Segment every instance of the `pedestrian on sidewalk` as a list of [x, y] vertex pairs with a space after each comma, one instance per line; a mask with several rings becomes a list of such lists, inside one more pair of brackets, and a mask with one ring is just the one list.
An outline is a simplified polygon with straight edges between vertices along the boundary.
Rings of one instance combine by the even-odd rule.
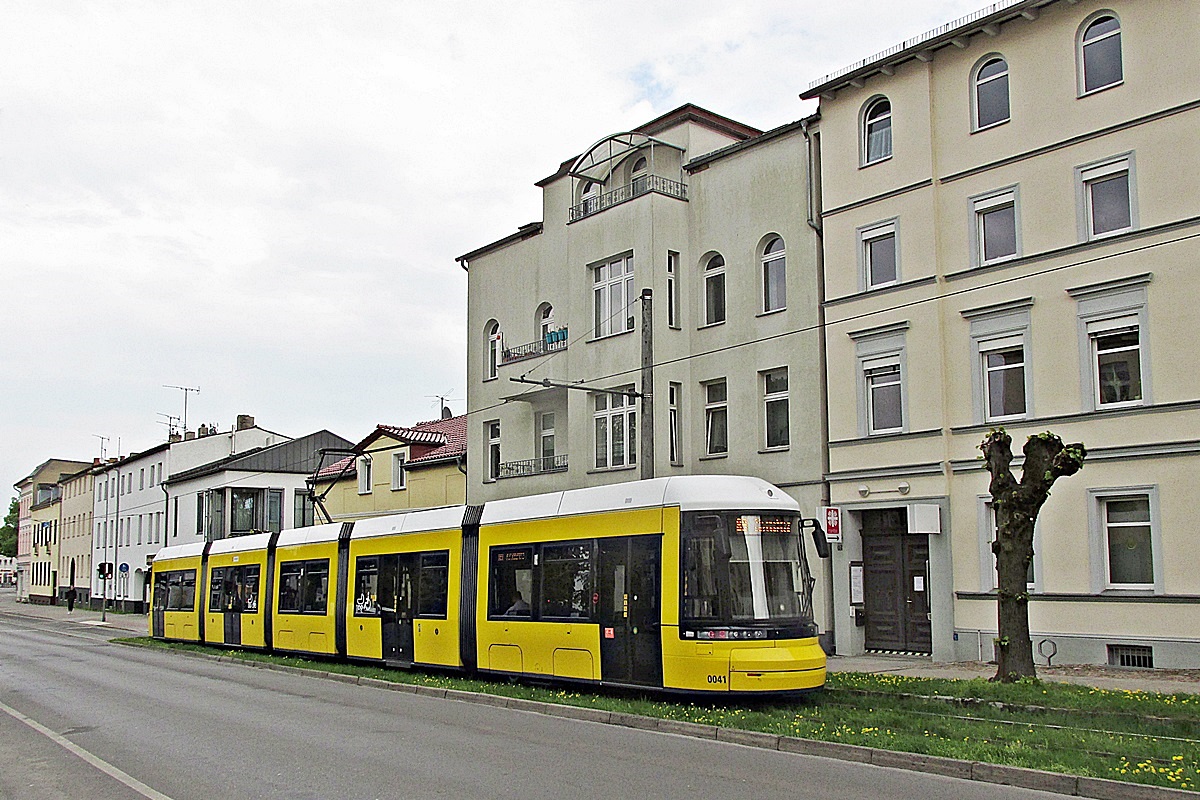
[[66, 596], [68, 610], [68, 614], [72, 614], [75, 602], [77, 598], [77, 589], [73, 586], [68, 589], [65, 596]]

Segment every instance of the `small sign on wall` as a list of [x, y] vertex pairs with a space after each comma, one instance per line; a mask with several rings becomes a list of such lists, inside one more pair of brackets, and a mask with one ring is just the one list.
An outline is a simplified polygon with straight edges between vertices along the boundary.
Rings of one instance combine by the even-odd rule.
[[840, 507], [819, 507], [819, 512], [825, 534], [826, 541], [830, 543], [834, 543], [838, 544], [842, 543], [841, 517], [841, 511]]

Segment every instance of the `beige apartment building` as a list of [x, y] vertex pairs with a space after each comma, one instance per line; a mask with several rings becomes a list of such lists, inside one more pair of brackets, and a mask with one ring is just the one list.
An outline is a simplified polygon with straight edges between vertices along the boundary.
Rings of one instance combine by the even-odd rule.
[[[811, 517], [822, 502], [824, 441], [819, 334], [818, 245], [806, 203], [808, 144], [806, 120], [765, 132], [687, 104], [637, 128], [608, 135], [542, 180], [543, 220], [458, 258], [468, 275], [468, 503], [677, 474], [742, 474], [762, 477], [792, 494]], [[645, 325], [641, 295], [651, 289], [650, 324]], [[814, 553], [808, 555], [820, 577], [818, 598], [826, 585]], [[642, 363], [652, 364], [650, 381], [643, 382]]]
[[843, 509], [843, 540], [832, 562], [837, 652], [884, 650], [929, 653], [937, 660], [991, 658], [996, 626], [993, 520], [978, 446], [991, 427], [1004, 426], [1018, 449], [1028, 435], [1050, 430], [1090, 450], [1083, 472], [1058, 482], [1037, 523], [1029, 611], [1036, 651], [1054, 662], [1190, 668], [1200, 664], [1200, 575], [1193, 567], [1198, 535], [1190, 518], [1200, 477], [1200, 381], [1188, 355], [1200, 311], [1194, 279], [1200, 256], [1200, 5], [1180, 0], [1026, 0], [999, 3], [814, 82], [801, 96], [818, 99], [829, 405], [829, 479], [832, 504]]
[[59, 578], [57, 597], [60, 602], [66, 602], [66, 592], [72, 587], [76, 588], [78, 602], [85, 603], [90, 599], [93, 540], [92, 526], [94, 501], [95, 469], [100, 466], [100, 460], [96, 458], [92, 464], [80, 471], [61, 480], [61, 501], [60, 544], [57, 567]]
[[89, 466], [88, 462], [54, 459], [48, 459], [33, 470], [30, 474], [14, 485], [19, 494], [17, 573], [18, 599], [47, 605], [55, 601], [59, 584], [58, 559], [61, 530], [61, 482], [79, 470]]

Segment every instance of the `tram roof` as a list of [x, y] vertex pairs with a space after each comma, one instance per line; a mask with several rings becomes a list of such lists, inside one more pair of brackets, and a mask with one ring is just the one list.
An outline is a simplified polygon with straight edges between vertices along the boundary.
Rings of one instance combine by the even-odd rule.
[[746, 476], [712, 476], [677, 476], [578, 489], [489, 502], [485, 504], [481, 524], [485, 525], [555, 516], [567, 516], [627, 509], [677, 506], [683, 511], [768, 511], [799, 512], [799, 504], [782, 490], [758, 478]]
[[203, 554], [205, 542], [201, 541], [177, 545], [167, 546], [162, 548], [155, 554], [154, 559], [155, 562], [174, 559], [199, 556]]
[[403, 513], [364, 519], [355, 522], [352, 538], [356, 539], [400, 533], [403, 534], [453, 529], [462, 527], [466, 506], [458, 505]]

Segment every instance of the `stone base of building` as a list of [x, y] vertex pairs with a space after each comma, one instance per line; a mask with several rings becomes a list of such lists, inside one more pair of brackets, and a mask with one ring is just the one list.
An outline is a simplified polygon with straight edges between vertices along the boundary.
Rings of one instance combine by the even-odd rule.
[[[1034, 633], [1032, 637], [1036, 665], [1093, 665], [1149, 669], [1200, 669], [1200, 639], [1162, 639], [1150, 637], [1090, 636]], [[996, 658], [994, 643], [997, 631], [959, 629], [954, 632], [954, 660], [994, 662]]]

